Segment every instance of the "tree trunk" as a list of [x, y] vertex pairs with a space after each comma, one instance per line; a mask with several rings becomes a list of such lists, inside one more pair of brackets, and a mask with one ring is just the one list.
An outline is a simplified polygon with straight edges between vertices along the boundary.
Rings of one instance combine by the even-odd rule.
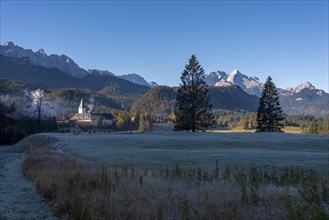
[[37, 121], [38, 125], [38, 129], [37, 129], [39, 134], [40, 132], [41, 134], [41, 108], [42, 107], [38, 108], [38, 123]]

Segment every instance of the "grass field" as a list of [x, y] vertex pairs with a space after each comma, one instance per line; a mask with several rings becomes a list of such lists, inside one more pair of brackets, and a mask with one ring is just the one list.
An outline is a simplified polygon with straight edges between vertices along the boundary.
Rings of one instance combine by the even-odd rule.
[[[211, 132], [231, 133], [232, 132], [254, 132], [257, 130], [255, 129], [243, 129], [240, 125], [239, 127], [231, 128], [223, 128], [219, 129], [211, 130]], [[303, 130], [298, 127], [289, 126], [285, 126], [283, 130], [285, 133], [292, 134], [302, 134]]]
[[216, 160], [222, 167], [229, 166], [233, 167], [237, 166], [249, 168], [252, 164], [258, 167], [271, 167], [275, 166], [279, 168], [295, 166], [305, 169], [313, 169], [327, 174], [329, 170], [328, 161], [328, 137], [324, 136], [310, 135], [303, 135], [276, 133], [215, 133], [173, 133], [125, 134], [83, 134], [79, 135], [65, 134], [50, 134], [67, 142], [62, 149], [65, 152], [89, 160], [110, 165], [121, 166], [150, 167], [160, 168], [180, 166], [185, 167], [199, 167], [213, 169]]
[[[265, 220], [290, 219], [329, 219], [328, 146], [328, 137], [318, 136], [275, 133], [163, 133], [158, 132], [146, 134], [53, 134], [34, 136], [36, 145], [29, 148], [30, 154], [24, 165], [24, 173], [36, 183], [40, 192], [56, 204], [55, 213], [60, 216], [68, 216], [72, 219], [221, 219]], [[40, 145], [41, 139], [52, 146]], [[32, 141], [33, 137], [25, 141]]]

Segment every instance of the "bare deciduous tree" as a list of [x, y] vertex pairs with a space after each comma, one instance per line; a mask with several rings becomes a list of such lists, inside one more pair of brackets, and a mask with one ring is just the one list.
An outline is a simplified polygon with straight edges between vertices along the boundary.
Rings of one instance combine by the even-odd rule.
[[28, 97], [31, 101], [37, 118], [37, 124], [38, 128], [37, 129], [40, 134], [41, 130], [41, 123], [43, 107], [48, 101], [49, 100], [47, 95], [44, 89], [40, 87], [39, 88], [30, 92], [30, 96]]

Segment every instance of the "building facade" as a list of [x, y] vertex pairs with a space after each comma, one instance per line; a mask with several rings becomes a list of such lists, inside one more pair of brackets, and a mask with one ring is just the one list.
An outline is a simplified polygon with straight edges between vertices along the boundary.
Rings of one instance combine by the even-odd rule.
[[78, 113], [74, 114], [70, 119], [70, 121], [75, 123], [76, 124], [84, 125], [103, 126], [112, 126], [114, 121], [114, 118], [112, 114], [110, 113], [99, 113], [87, 112], [83, 104], [83, 100], [82, 98], [80, 104], [78, 108]]

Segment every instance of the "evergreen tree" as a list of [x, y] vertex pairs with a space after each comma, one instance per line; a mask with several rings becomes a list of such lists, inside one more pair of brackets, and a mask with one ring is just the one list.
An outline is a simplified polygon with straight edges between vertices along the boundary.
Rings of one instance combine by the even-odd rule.
[[150, 114], [146, 113], [140, 113], [139, 126], [139, 131], [143, 132], [147, 132], [151, 131], [152, 127], [152, 120]]
[[177, 91], [175, 110], [175, 130], [191, 130], [194, 132], [197, 130], [204, 130], [215, 122], [211, 111], [212, 105], [209, 104], [210, 100], [208, 93], [208, 88], [204, 80], [205, 75], [204, 70], [197, 60], [196, 56], [192, 55], [182, 74], [181, 78], [181, 82], [180, 86]]
[[125, 111], [121, 111], [118, 113], [116, 125], [119, 130], [126, 130], [130, 129], [131, 119], [131, 117], [129, 113]]
[[282, 128], [284, 127], [283, 122], [284, 119], [280, 105], [279, 98], [275, 84], [272, 81], [272, 79], [269, 75], [263, 89], [262, 95], [259, 100], [259, 105], [257, 113], [257, 127], [256, 131], [259, 132], [282, 132]]
[[310, 134], [318, 134], [319, 132], [319, 127], [317, 122], [316, 121], [312, 121], [308, 129], [307, 133]]
[[57, 125], [56, 118], [54, 115], [52, 119], [53, 127], [52, 131], [58, 131], [58, 126]]

